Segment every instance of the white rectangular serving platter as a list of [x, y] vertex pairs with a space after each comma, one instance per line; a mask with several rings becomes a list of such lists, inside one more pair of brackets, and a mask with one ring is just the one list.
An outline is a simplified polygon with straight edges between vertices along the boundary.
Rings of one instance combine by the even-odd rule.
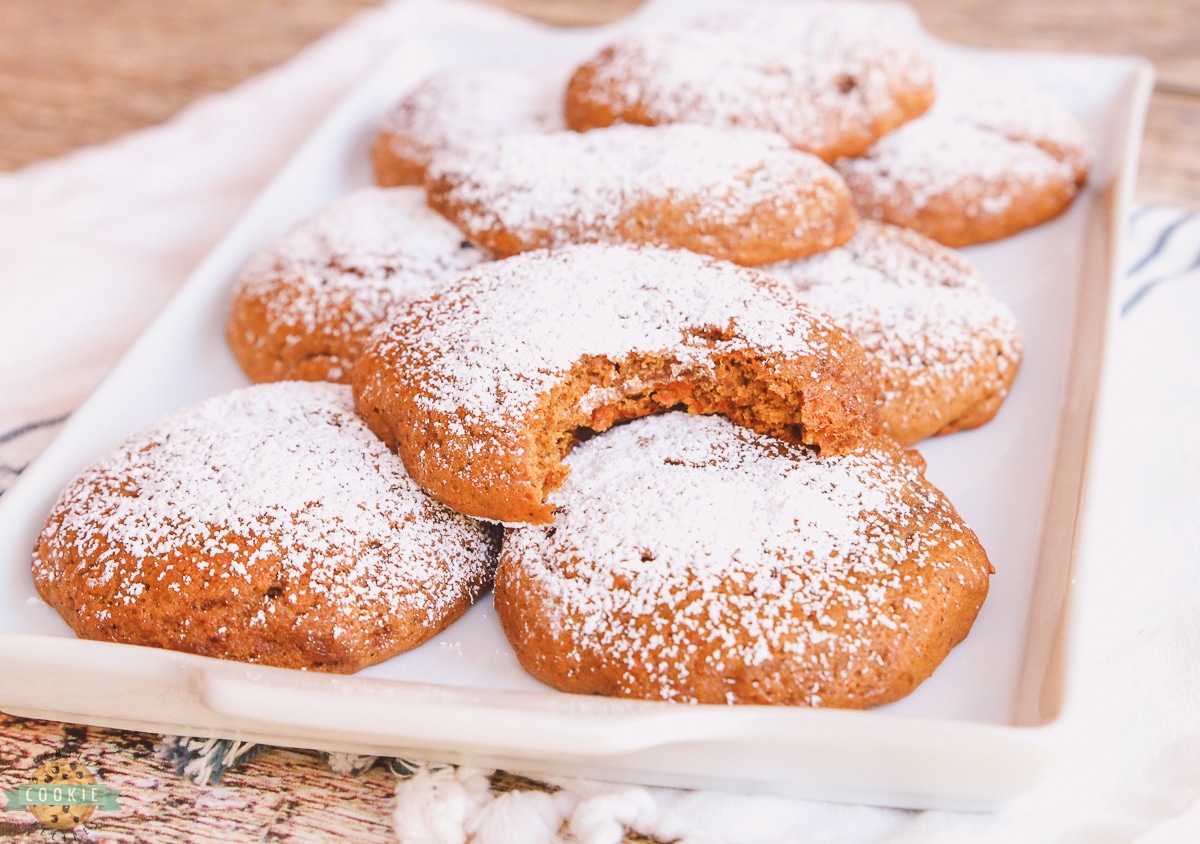
[[[63, 432], [0, 503], [0, 709], [16, 715], [120, 728], [501, 767], [537, 775], [575, 775], [652, 784], [730, 789], [917, 808], [992, 810], [1035, 786], [1053, 760], [1057, 724], [1068, 710], [1072, 665], [1070, 593], [1079, 568], [1087, 466], [1107, 331], [1115, 313], [1111, 299], [1152, 75], [1148, 62], [1125, 57], [966, 50], [928, 40], [932, 48], [1022, 74], [1062, 100], [1084, 123], [1095, 145], [1091, 183], [1068, 213], [1049, 224], [995, 244], [965, 250], [997, 295], [1015, 310], [1026, 336], [1025, 362], [1010, 398], [994, 421], [980, 429], [922, 443], [929, 474], [979, 534], [996, 569], [991, 593], [971, 634], [923, 686], [903, 701], [866, 712], [777, 707], [694, 706], [567, 695], [550, 690], [520, 671], [486, 598], [433, 642], [353, 676], [334, 676], [248, 665], [153, 649], [81, 640], [36, 595], [29, 572], [30, 548], [61, 488], [86, 465], [165, 412], [247, 383], [225, 346], [223, 326], [233, 280], [250, 256], [317, 209], [370, 179], [366, 148], [379, 117], [404, 91], [433, 70], [488, 58], [540, 56], [582, 60], [621, 30], [653, 23], [672, 23], [733, 6], [719, 1], [657, 0], [617, 25], [584, 30], [551, 30], [491, 12], [457, 24], [451, 5], [421, 2], [410, 36], [344, 99], [203, 263]], [[906, 6], [876, 6], [911, 31], [918, 25]]]

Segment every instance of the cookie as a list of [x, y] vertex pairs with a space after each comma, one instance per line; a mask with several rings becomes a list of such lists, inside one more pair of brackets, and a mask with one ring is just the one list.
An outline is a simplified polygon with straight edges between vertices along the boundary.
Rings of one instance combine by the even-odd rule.
[[905, 125], [875, 143], [860, 157], [843, 159], [837, 164], [854, 196], [856, 207], [862, 216], [912, 228], [948, 246], [965, 246], [1004, 238], [1057, 217], [1071, 205], [1088, 177], [1087, 139], [1081, 125], [1064, 107], [1015, 77], [986, 68], [958, 62], [940, 67], [938, 100], [926, 115]]
[[239, 276], [226, 326], [226, 338], [241, 367], [252, 381], [309, 380], [347, 381], [350, 370], [374, 328], [397, 303], [427, 290], [437, 281], [486, 259], [483, 253], [463, 241], [457, 229], [425, 206], [423, 191], [413, 188], [364, 188], [350, 194], [314, 215], [255, 258]]
[[374, 437], [354, 412], [349, 386], [301, 381], [255, 386], [219, 396], [168, 417], [133, 437], [83, 472], [62, 493], [36, 543], [32, 573], [39, 593], [81, 637], [162, 648], [266, 665], [349, 673], [417, 646], [457, 619], [486, 587], [499, 546], [495, 532], [431, 500], [407, 476], [400, 461]]
[[511, 132], [541, 132], [565, 129], [562, 102], [571, 67], [564, 63], [530, 60], [511, 60], [480, 63], [439, 72], [421, 82], [392, 108], [382, 121], [370, 150], [376, 183], [383, 186], [423, 185], [430, 160], [440, 151], [475, 140], [491, 138]]
[[977, 272], [963, 256], [911, 230], [874, 222], [865, 222], [846, 245], [810, 258], [761, 268], [767, 273], [791, 283], [805, 303], [824, 312], [861, 342], [880, 382], [880, 427], [903, 445], [910, 445], [926, 437], [976, 427], [992, 419], [1006, 397], [1021, 365], [1023, 343], [1017, 320], [1010, 310], [987, 292]]
[[617, 126], [581, 134], [573, 132], [509, 135], [439, 156], [430, 169], [428, 204], [458, 225], [470, 241], [499, 257], [545, 247], [584, 242], [647, 244], [687, 249], [749, 266], [805, 256], [841, 244], [852, 235], [857, 221], [845, 186], [835, 171], [815, 157], [789, 148], [784, 140], [770, 133], [680, 125], [663, 127]]
[[[96, 777], [79, 763], [52, 760], [35, 770], [30, 778], [32, 784], [38, 787], [39, 798], [43, 792], [52, 797], [56, 794], [61, 794], [65, 800], [81, 798], [85, 792], [80, 786], [96, 785]], [[67, 830], [87, 822], [93, 815], [98, 807], [94, 804], [37, 804], [28, 806], [29, 810], [41, 825], [54, 829]]]
[[700, 703], [773, 704], [866, 708], [896, 700], [914, 690], [967, 634], [986, 596], [991, 568], [984, 550], [944, 496], [923, 477], [923, 460], [881, 436], [849, 454], [828, 458], [733, 425], [721, 418], [669, 414], [638, 420], [582, 443], [568, 458], [572, 473], [551, 499], [557, 510], [553, 524], [506, 530], [494, 591], [497, 616], [525, 671], [560, 691]]
[[577, 440], [626, 420], [679, 407], [694, 413], [721, 413], [744, 425], [834, 454], [851, 448], [875, 426], [875, 383], [860, 345], [826, 318], [807, 310], [785, 285], [749, 270], [684, 251], [602, 245], [580, 245], [483, 264], [448, 284], [381, 330], [352, 373], [357, 406], [374, 432], [399, 452], [412, 477], [434, 497], [469, 515], [504, 522], [549, 522], [553, 509], [543, 499], [567, 474], [561, 460]]
[[934, 100], [932, 63], [921, 49], [883, 22], [826, 8], [816, 15], [803, 7], [788, 8], [775, 4], [768, 14], [746, 12], [683, 29], [634, 32], [611, 44], [575, 72], [566, 91], [565, 114], [569, 127], [583, 131], [620, 122], [648, 125], [683, 123], [759, 129], [779, 133], [793, 146], [831, 162], [842, 156], [859, 154], [883, 134], [924, 112]]

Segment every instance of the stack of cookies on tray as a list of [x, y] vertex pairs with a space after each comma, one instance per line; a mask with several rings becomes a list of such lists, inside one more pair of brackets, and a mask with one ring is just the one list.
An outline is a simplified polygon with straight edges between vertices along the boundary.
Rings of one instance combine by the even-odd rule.
[[237, 281], [226, 338], [255, 385], [168, 417], [87, 470], [64, 492], [36, 545], [33, 573], [40, 592], [81, 635], [295, 668], [353, 671], [416, 646], [447, 626], [494, 583], [496, 613], [523, 667], [560, 690], [681, 701], [869, 707], [905, 696], [966, 636], [987, 593], [991, 566], [977, 538], [924, 473], [915, 442], [987, 423], [1007, 396], [1022, 359], [1019, 327], [963, 257], [947, 247], [1001, 238], [1060, 214], [1087, 175], [1081, 130], [1062, 109], [1012, 80], [935, 62], [914, 43], [864, 14], [789, 4], [670, 30], [634, 31], [575, 67], [529, 61], [480, 64], [433, 74], [406, 95], [380, 124], [371, 152], [378, 184], [346, 195], [255, 257]]

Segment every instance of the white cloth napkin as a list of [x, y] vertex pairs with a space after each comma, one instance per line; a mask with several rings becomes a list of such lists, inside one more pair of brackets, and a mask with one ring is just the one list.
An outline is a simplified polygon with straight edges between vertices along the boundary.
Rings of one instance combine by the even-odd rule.
[[[1142, 209], [1130, 224], [1132, 270], [1120, 295], [1126, 309], [1113, 340], [1101, 437], [1094, 452], [1098, 512], [1078, 593], [1084, 620], [1080, 705], [1062, 725], [1063, 761], [1042, 788], [996, 815], [904, 811], [739, 795], [561, 780], [558, 792], [491, 792], [485, 772], [458, 768], [424, 769], [398, 784], [394, 829], [403, 842], [549, 842], [566, 833], [582, 842], [618, 842], [626, 830], [682, 842], [1145, 842], [1200, 840], [1200, 446], [1193, 424], [1200, 405], [1200, 216], [1174, 209]], [[396, 1], [358, 17], [293, 60], [224, 94], [200, 100], [166, 124], [0, 178], [0, 491], [44, 445], [63, 416], [80, 403], [195, 265], [351, 82], [420, 15], [485, 22], [499, 12], [460, 3]]]

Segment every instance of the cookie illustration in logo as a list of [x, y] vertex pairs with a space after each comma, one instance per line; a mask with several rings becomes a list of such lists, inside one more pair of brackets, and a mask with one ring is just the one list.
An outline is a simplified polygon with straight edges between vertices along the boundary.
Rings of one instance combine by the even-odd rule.
[[[63, 788], [64, 800], [70, 800], [70, 786], [94, 785], [97, 781], [93, 774], [81, 765], [73, 762], [69, 763], [55, 761], [47, 764], [36, 770], [32, 777], [32, 784], [40, 788], [52, 789], [56, 787]], [[98, 806], [85, 804], [77, 805], [55, 805], [29, 805], [29, 810], [41, 824], [56, 829], [71, 829], [89, 820]]]

